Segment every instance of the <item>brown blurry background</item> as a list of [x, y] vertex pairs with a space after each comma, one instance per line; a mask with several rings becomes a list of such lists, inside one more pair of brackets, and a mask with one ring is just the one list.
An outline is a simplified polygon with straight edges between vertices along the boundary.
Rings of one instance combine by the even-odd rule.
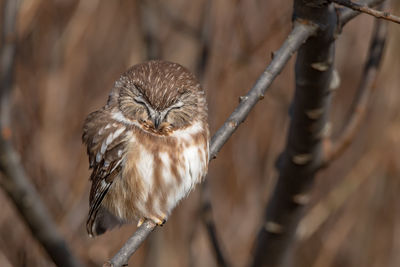
[[[292, 1], [229, 0], [146, 0], [23, 0], [20, 6], [17, 23], [18, 40], [12, 120], [15, 136], [14, 142], [21, 155], [23, 164], [73, 251], [89, 266], [98, 266], [114, 254], [135, 230], [135, 226], [124, 226], [95, 239], [89, 239], [84, 226], [88, 209], [89, 174], [87, 157], [81, 141], [82, 125], [86, 115], [104, 104], [114, 81], [131, 65], [153, 58], [160, 58], [180, 63], [198, 74], [208, 95], [210, 128], [213, 134], [238, 104], [238, 98], [248, 91], [270, 60], [271, 52], [277, 50], [291, 29]], [[378, 80], [369, 102], [366, 119], [349, 149], [317, 177], [309, 210], [299, 228], [287, 265], [320, 267], [339, 266], [400, 266], [400, 159], [400, 27], [390, 23], [388, 40]], [[276, 178], [275, 162], [284, 145], [289, 118], [288, 113], [294, 86], [293, 58], [246, 121], [223, 148], [217, 159], [211, 163], [208, 178], [215, 222], [225, 254], [233, 266], [245, 266], [251, 258], [251, 252], [268, 197]], [[206, 231], [200, 219], [200, 192], [199, 187], [176, 208], [166, 225], [153, 233], [130, 261], [131, 266], [216, 266]], [[358, 83], [367, 51], [374, 20], [362, 14], [346, 26], [337, 43], [336, 64], [342, 84], [335, 94], [331, 118], [334, 136], [343, 124]], [[53, 266], [44, 251], [33, 238], [10, 200], [0, 190], [0, 266]], [[394, 0], [397, 6], [390, 11], [400, 15], [400, 4]]]

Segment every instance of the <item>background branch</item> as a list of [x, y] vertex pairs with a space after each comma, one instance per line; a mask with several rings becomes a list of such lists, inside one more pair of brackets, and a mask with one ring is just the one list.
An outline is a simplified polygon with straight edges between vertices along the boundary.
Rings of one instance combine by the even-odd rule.
[[[210, 196], [208, 179], [206, 179], [201, 185], [201, 204], [200, 212], [202, 221], [206, 229], [211, 247], [213, 251], [216, 261], [218, 267], [228, 267], [230, 264], [224, 254], [222, 244], [218, 237], [217, 230], [213, 217], [213, 210]], [[207, 0], [204, 4], [200, 24], [201, 34], [199, 40], [199, 50], [196, 68], [196, 75], [203, 85], [206, 72], [206, 68], [209, 60], [211, 40], [211, 20], [210, 16], [213, 2], [212, 0]]]
[[210, 241], [211, 245], [213, 249], [218, 267], [226, 267], [230, 265], [225, 257], [218, 239], [216, 226], [213, 219], [212, 211], [212, 207], [210, 199], [209, 189], [207, 179], [202, 184], [202, 201], [201, 206], [202, 204], [201, 214], [202, 220], [206, 228]]
[[[87, 156], [80, 140], [82, 123], [87, 114], [103, 104], [118, 74], [146, 58], [161, 57], [191, 68], [207, 90], [211, 133], [215, 134], [239, 103], [239, 96], [244, 96], [271, 61], [271, 52], [278, 50], [293, 27], [293, 1], [259, 0], [236, 1], [193, 0], [163, 2], [168, 11], [156, 4], [163, 0], [101, 1], [19, 1], [16, 37], [13, 34], [2, 36], [6, 0], [0, 1], [0, 74], [4, 74], [1, 64], [3, 44], [16, 42], [16, 65], [10, 77], [14, 76], [10, 97], [0, 99], [0, 110], [11, 111], [7, 128], [0, 129], [0, 134], [9, 139], [29, 179], [74, 255], [87, 266], [102, 266], [105, 261], [110, 260], [137, 229], [133, 224], [91, 241], [84, 232], [85, 217], [87, 216], [88, 181]], [[291, 240], [282, 266], [298, 266], [328, 267], [340, 263], [341, 267], [400, 266], [400, 242], [390, 242], [400, 233], [400, 212], [397, 200], [400, 189], [400, 33], [396, 24], [390, 25], [377, 82], [374, 83], [362, 124], [350, 145], [331, 166], [319, 172], [309, 196], [312, 198], [301, 221], [313, 213], [312, 217], [329, 214], [313, 226], [314, 234], [310, 238]], [[255, 238], [264, 220], [265, 208], [271, 196], [279, 174], [275, 157], [280, 154], [282, 160], [293, 109], [288, 117], [288, 108], [294, 100], [294, 57], [274, 81], [264, 100], [253, 109], [244, 123], [218, 153], [218, 162], [211, 162], [207, 178], [211, 206], [204, 202], [201, 190], [205, 183], [176, 209], [167, 226], [151, 233], [129, 261], [129, 266], [218, 266], [217, 246], [228, 266], [248, 266], [254, 256]], [[337, 87], [332, 86], [334, 118], [330, 116], [328, 129], [335, 129], [323, 141], [321, 156], [326, 156], [341, 136], [361, 81], [375, 22], [386, 22], [364, 14], [347, 25], [345, 21], [361, 13], [327, 0], [318, 0], [319, 3], [332, 3], [340, 20], [334, 35], [341, 48], [337, 49], [334, 75]], [[0, 169], [0, 201], [3, 203], [0, 215], [0, 266], [55, 266], [40, 242], [36, 239], [6, 191], [1, 188], [1, 182], [7, 181]], [[330, 192], [341, 191], [342, 179], [364, 179], [361, 185], [352, 188], [338, 206], [325, 207], [322, 213], [311, 212], [318, 202], [331, 204]], [[400, 17], [400, 1], [393, 1], [386, 10]], [[382, 0], [350, 0], [359, 4], [382, 2]], [[358, 181], [342, 181], [346, 190]], [[297, 200], [307, 202], [307, 194], [297, 196]], [[212, 5], [204, 17], [204, 9], [207, 1]], [[151, 19], [141, 17], [150, 13]], [[153, 25], [141, 24], [150, 21]], [[372, 168], [373, 172], [363, 177]]]
[[298, 52], [295, 69], [296, 77], [296, 89], [291, 111], [292, 117], [289, 129], [286, 146], [280, 160], [279, 175], [277, 182], [266, 208], [265, 217], [257, 238], [254, 257], [252, 266], [256, 267], [265, 266], [279, 266], [293, 237], [296, 228], [301, 216], [302, 207], [308, 203], [309, 197], [307, 191], [311, 186], [315, 176], [316, 168], [321, 160], [322, 138], [325, 132], [328, 113], [330, 106], [330, 85], [332, 78], [334, 59], [334, 44], [337, 21], [336, 13], [332, 4], [324, 4], [314, 0], [294, 0], [294, 16], [306, 20], [317, 25], [324, 25], [318, 31], [316, 35], [308, 39], [300, 48]]
[[80, 266], [79, 262], [71, 253], [65, 241], [59, 232], [48, 211], [26, 173], [20, 161], [20, 157], [12, 144], [12, 132], [10, 124], [11, 102], [11, 93], [13, 86], [14, 71], [16, 48], [16, 39], [15, 26], [18, 8], [18, 1], [14, 0], [8, 0], [4, 4], [1, 57], [1, 74], [0, 101], [1, 105], [0, 122], [0, 170], [3, 174], [0, 180], [0, 184], [3, 189], [11, 199], [19, 211], [22, 218], [27, 225], [38, 242], [43, 246], [47, 253], [57, 266]]
[[137, 2], [139, 7], [140, 11], [138, 15], [140, 28], [142, 33], [141, 36], [143, 36], [146, 49], [146, 59], [148, 60], [162, 58], [163, 52], [160, 43], [160, 37], [158, 33], [157, 35], [157, 30], [159, 26], [159, 22], [160, 18], [156, 15], [156, 10], [152, 8], [147, 0], [141, 0]]
[[380, 19], [388, 20], [389, 21], [400, 24], [400, 17], [395, 16], [385, 11], [381, 11], [370, 8], [366, 5], [361, 5], [357, 3], [354, 3], [348, 0], [331, 0], [334, 2], [338, 4], [352, 9], [356, 11], [368, 14]]
[[[245, 97], [241, 97], [241, 101], [237, 107], [219, 130], [214, 135], [211, 140], [210, 147], [210, 161], [215, 158], [218, 152], [231, 136], [238, 127], [246, 118], [252, 109], [259, 100], [263, 99], [264, 94], [271, 84], [273, 80], [277, 77], [290, 58], [297, 50], [303, 42], [316, 32], [317, 28], [315, 25], [296, 21], [293, 29], [281, 47], [276, 53], [270, 64], [268, 66], [258, 79], [255, 84]], [[117, 253], [110, 262], [110, 265], [114, 267], [126, 264], [129, 258], [137, 249], [144, 240], [143, 235], [148, 235], [154, 230], [155, 226], [149, 224], [149, 221], [146, 221], [146, 225], [144, 224], [139, 228], [122, 248], [127, 253]]]
[[[342, 27], [346, 24], [351, 20], [360, 14], [362, 14], [360, 12], [347, 8], [343, 8], [340, 13], [339, 21]], [[358, 4], [371, 7], [376, 6], [379, 4], [383, 3], [385, 0], [361, 0], [363, 1], [359, 1]]]
[[302, 240], [306, 240], [316, 233], [332, 214], [337, 211], [348, 203], [350, 197], [354, 195], [359, 187], [369, 179], [371, 174], [380, 163], [379, 154], [369, 151], [365, 155], [357, 161], [354, 166], [338, 185], [334, 188], [322, 199], [313, 207], [310, 209], [300, 223], [297, 229], [296, 234], [297, 239]]
[[166, 3], [165, 2], [157, 0], [155, 1], [151, 1], [147, 3], [150, 6], [156, 11], [159, 17], [165, 16], [166, 19], [176, 31], [189, 35], [196, 39], [200, 39], [201, 33], [201, 31], [195, 27], [191, 26], [187, 21], [180, 16], [181, 13], [177, 10], [171, 10], [169, 6], [164, 4]]
[[331, 141], [327, 140], [326, 150], [326, 154], [324, 157], [323, 165], [325, 166], [330, 162], [339, 157], [351, 143], [359, 129], [364, 118], [366, 111], [369, 98], [378, 74], [378, 70], [383, 54], [387, 36], [387, 24], [379, 20], [378, 20], [375, 25], [374, 31], [372, 36], [369, 50], [366, 63], [365, 64], [360, 83], [357, 90], [356, 95], [351, 105], [350, 112], [347, 118], [349, 118], [342, 130], [339, 134], [337, 140]]

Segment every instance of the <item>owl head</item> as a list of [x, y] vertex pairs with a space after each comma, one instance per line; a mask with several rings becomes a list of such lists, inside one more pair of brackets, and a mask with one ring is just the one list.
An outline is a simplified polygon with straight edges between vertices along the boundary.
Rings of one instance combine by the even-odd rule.
[[134, 66], [124, 73], [115, 84], [113, 89], [110, 94], [107, 106], [117, 107], [123, 116], [142, 125], [142, 128], [148, 131], [161, 134], [185, 127], [197, 120], [206, 120], [206, 104], [204, 92], [193, 74], [179, 64], [158, 60], [156, 61], [150, 61], [140, 64]]

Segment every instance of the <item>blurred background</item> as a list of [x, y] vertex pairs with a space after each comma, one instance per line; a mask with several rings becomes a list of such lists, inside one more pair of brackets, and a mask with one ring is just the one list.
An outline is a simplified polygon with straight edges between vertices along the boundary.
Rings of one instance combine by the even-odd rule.
[[[126, 226], [90, 240], [84, 230], [88, 208], [89, 177], [88, 160], [81, 139], [83, 121], [88, 114], [105, 104], [109, 91], [120, 74], [132, 65], [153, 58], [160, 58], [180, 63], [196, 73], [208, 95], [210, 132], [215, 132], [238, 104], [238, 98], [249, 90], [269, 62], [273, 51], [277, 50], [291, 29], [292, 1], [229, 0], [114, 0], [23, 0], [20, 5], [17, 23], [17, 54], [12, 109], [12, 124], [15, 134], [14, 142], [29, 175], [73, 251], [87, 266], [98, 266], [115, 253], [135, 230], [136, 226]], [[291, 249], [290, 260], [296, 266], [331, 267], [364, 266], [400, 266], [400, 179], [400, 49], [400, 28], [395, 24], [390, 24], [387, 44], [378, 78], [366, 112], [366, 118], [352, 144], [342, 156], [319, 174], [312, 190], [312, 200]], [[275, 164], [278, 155], [283, 150], [289, 121], [288, 112], [294, 89], [294, 57], [266, 95], [210, 165], [208, 180], [214, 219], [225, 256], [233, 266], [246, 266], [251, 258], [251, 253], [269, 195], [277, 176]], [[130, 260], [130, 266], [217, 266], [206, 230], [201, 220], [201, 196], [199, 187], [175, 209], [167, 224], [154, 232]], [[374, 20], [366, 15], [361, 15], [347, 25], [337, 41], [336, 64], [342, 83], [335, 93], [331, 116], [333, 137], [343, 125], [358, 84], [368, 48]], [[0, 190], [0, 266], [54, 266], [43, 250], [34, 239], [6, 194]], [[394, 1], [392, 12], [400, 15], [400, 2]]]

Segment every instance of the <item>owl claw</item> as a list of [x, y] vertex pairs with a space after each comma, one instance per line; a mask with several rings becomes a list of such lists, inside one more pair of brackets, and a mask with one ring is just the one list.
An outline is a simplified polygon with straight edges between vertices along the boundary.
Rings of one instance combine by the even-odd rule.
[[153, 221], [159, 226], [163, 226], [163, 224], [164, 222], [158, 218], [155, 218]]
[[167, 219], [166, 221], [167, 217], [167, 214], [166, 216], [163, 212], [161, 219], [161, 224], [158, 225], [160, 226], [162, 226], [166, 223]]
[[161, 218], [157, 217], [151, 217], [150, 219], [159, 226], [163, 226], [166, 222], [166, 216], [164, 213]]
[[137, 227], [139, 227], [144, 223], [145, 219], [146, 218], [140, 218], [137, 224]]

